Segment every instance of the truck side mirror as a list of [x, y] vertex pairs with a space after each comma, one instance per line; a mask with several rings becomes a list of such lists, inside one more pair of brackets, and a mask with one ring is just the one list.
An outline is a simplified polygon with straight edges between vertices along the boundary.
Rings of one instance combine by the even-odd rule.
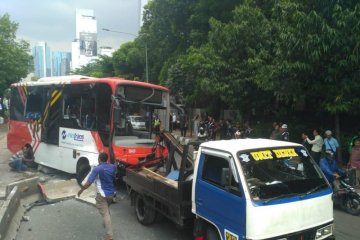
[[230, 172], [229, 168], [222, 168], [221, 175], [221, 185], [224, 186], [228, 185], [230, 177]]

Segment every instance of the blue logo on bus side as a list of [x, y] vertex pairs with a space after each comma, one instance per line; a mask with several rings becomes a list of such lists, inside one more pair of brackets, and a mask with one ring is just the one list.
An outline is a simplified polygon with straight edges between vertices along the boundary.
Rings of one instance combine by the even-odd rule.
[[62, 139], [65, 140], [66, 138], [66, 131], [64, 129], [62, 132]]
[[62, 138], [64, 141], [67, 137], [74, 140], [75, 141], [84, 141], [84, 135], [75, 133], [66, 133], [66, 132], [64, 129], [62, 132]]

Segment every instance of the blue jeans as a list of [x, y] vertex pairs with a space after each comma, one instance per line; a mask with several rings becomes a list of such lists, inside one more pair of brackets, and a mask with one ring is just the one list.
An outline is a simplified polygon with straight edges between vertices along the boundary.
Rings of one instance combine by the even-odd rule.
[[9, 166], [13, 169], [11, 170], [19, 171], [23, 171], [27, 170], [27, 166], [24, 164], [23, 163], [21, 158], [16, 158], [18, 159], [12, 160], [13, 161], [9, 162]]

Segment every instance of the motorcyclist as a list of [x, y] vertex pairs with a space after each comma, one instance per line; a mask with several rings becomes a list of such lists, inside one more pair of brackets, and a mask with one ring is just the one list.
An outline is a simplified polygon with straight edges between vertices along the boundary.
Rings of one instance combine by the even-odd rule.
[[320, 162], [320, 167], [325, 176], [329, 182], [330, 183], [331, 183], [334, 189], [334, 190], [338, 190], [340, 184], [338, 179], [343, 175], [345, 174], [345, 172], [337, 166], [336, 160], [334, 158], [334, 153], [331, 151], [327, 150], [325, 153], [325, 158], [321, 159]]
[[199, 134], [198, 132], [197, 139], [200, 140], [207, 140], [207, 136], [208, 137], [206, 132], [204, 128], [202, 127], [199, 128]]

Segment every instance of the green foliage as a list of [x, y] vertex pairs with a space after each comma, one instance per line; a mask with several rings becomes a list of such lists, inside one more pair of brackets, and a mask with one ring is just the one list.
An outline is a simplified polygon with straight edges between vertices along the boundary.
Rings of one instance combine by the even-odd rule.
[[119, 49], [113, 53], [112, 62], [115, 71], [115, 75], [123, 77], [129, 79], [141, 79], [146, 80], [145, 71], [145, 44], [143, 44], [139, 41], [126, 43], [122, 45], [120, 49]]
[[144, 13], [144, 22], [139, 36], [132, 42], [123, 45], [112, 57], [113, 74], [130, 79], [145, 79], [145, 45], [147, 48], [150, 82], [167, 85], [176, 98], [190, 106], [206, 106], [215, 104], [241, 110], [243, 115], [248, 115], [254, 110], [275, 112], [283, 117], [299, 106], [314, 112], [322, 111], [330, 114], [349, 113], [358, 114], [360, 99], [359, 62], [360, 36], [360, 2], [356, 0], [341, 1], [337, 0], [316, 0], [312, 1], [296, 0], [201, 0], [197, 1], [158, 0], [149, 2]]
[[4, 15], [0, 16], [0, 96], [3, 96], [3, 91], [9, 87], [11, 83], [17, 82], [28, 74], [30, 67], [31, 56], [28, 53], [29, 49], [29, 45], [26, 41], [16, 39], [16, 33], [18, 26], [18, 24], [11, 21], [9, 14]]
[[98, 59], [84, 66], [73, 71], [72, 74], [76, 74], [94, 77], [109, 77], [114, 76], [114, 69], [112, 61], [112, 57], [101, 55]]

